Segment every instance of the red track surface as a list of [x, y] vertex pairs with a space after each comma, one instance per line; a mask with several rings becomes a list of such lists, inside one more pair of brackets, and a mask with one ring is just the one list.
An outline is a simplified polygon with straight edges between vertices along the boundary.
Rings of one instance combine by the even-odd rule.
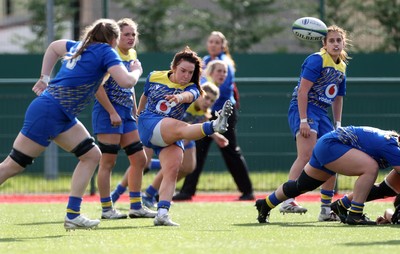
[[[40, 194], [30, 195], [12, 195], [7, 194], [3, 195], [0, 195], [0, 203], [65, 203], [68, 199], [68, 195], [64, 194], [54, 194], [44, 195]], [[193, 197], [193, 199], [189, 202], [233, 202], [237, 201], [239, 194], [225, 193], [199, 193]], [[319, 193], [312, 193], [308, 194], [304, 194], [296, 198], [297, 201], [302, 202], [319, 202], [320, 198]], [[84, 202], [99, 202], [100, 199], [98, 195], [91, 196], [87, 195], [88, 196], [84, 196]], [[120, 199], [119, 202], [128, 202], [128, 197], [125, 193]], [[385, 199], [375, 200], [377, 201], [382, 202], [393, 202], [393, 198], [389, 198]], [[264, 198], [266, 194], [260, 194], [255, 196], [258, 198]], [[344, 195], [339, 194], [334, 197], [334, 200]], [[253, 201], [240, 201], [243, 202], [255, 202]]]

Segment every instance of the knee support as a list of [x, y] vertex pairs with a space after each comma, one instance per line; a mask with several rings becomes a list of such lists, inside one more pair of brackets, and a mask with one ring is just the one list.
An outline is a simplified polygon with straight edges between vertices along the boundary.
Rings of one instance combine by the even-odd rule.
[[285, 195], [289, 198], [293, 198], [298, 196], [306, 192], [311, 191], [315, 189], [324, 183], [324, 181], [320, 181], [313, 178], [309, 176], [303, 171], [297, 180], [295, 181], [286, 182], [283, 186], [283, 191]]
[[12, 149], [9, 155], [11, 159], [12, 159], [22, 167], [24, 168], [28, 165], [32, 164], [33, 162], [33, 158], [13, 148]]
[[126, 156], [129, 156], [133, 154], [142, 150], [143, 150], [143, 143], [142, 145], [141, 141], [137, 141], [139, 142], [135, 142], [123, 148], [124, 149], [126, 154], [128, 155]]
[[396, 196], [397, 193], [387, 185], [386, 181], [385, 180], [380, 183], [375, 185], [373, 185], [369, 194], [367, 197], [366, 201], [370, 201], [387, 197], [391, 197]]
[[120, 149], [120, 145], [112, 144], [106, 144], [99, 142], [98, 141], [99, 147], [100, 149], [103, 154], [105, 153], [112, 154], [118, 154], [118, 152]]
[[78, 156], [78, 158], [86, 153], [90, 150], [95, 146], [96, 146], [94, 142], [96, 142], [95, 141], [93, 137], [88, 137], [75, 147], [71, 152], [72, 153], [74, 153], [77, 158]]

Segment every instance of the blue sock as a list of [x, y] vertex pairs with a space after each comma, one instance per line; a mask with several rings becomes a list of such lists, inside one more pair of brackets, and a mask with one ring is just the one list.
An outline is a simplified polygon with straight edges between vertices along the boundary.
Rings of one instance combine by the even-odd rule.
[[363, 212], [364, 204], [362, 203], [358, 203], [354, 201], [351, 201], [351, 206], [349, 210], [349, 213], [360, 214], [360, 216]]
[[340, 201], [341, 205], [347, 209], [349, 209], [351, 205], [351, 201], [349, 200], [347, 195], [345, 196], [341, 199], [340, 199], [339, 203]]
[[331, 204], [333, 196], [334, 196], [334, 190], [326, 190], [322, 189], [320, 190], [321, 196], [321, 206], [329, 206]]
[[138, 210], [142, 208], [142, 204], [141, 193], [139, 192], [129, 192], [130, 202], [130, 209], [133, 209]]
[[171, 206], [171, 202], [164, 200], [160, 200], [158, 203], [157, 208], [159, 209], [161, 208], [169, 210], [170, 206]]
[[157, 170], [161, 169], [160, 159], [159, 161], [159, 159], [151, 159], [151, 162], [149, 168], [150, 170], [157, 169]]
[[113, 203], [117, 201], [120, 197], [120, 195], [121, 195], [126, 191], [127, 187], [125, 187], [120, 184], [119, 183], [114, 191], [112, 191], [111, 198], [111, 199]]
[[147, 197], [152, 198], [155, 196], [158, 191], [151, 185], [149, 185], [146, 190], [145, 192]]
[[105, 212], [112, 209], [112, 204], [111, 197], [107, 197], [105, 198], [100, 198], [101, 205], [102, 207], [102, 211]]
[[266, 198], [267, 205], [271, 208], [273, 208], [280, 204], [283, 201], [278, 200], [276, 196], [275, 192], [274, 192], [267, 197]]
[[67, 208], [67, 216], [69, 219], [73, 219], [79, 216], [80, 214], [80, 209], [82, 201], [82, 198], [78, 197], [76, 197], [70, 196], [68, 201]]
[[212, 124], [214, 123], [210, 121], [206, 122], [205, 121], [202, 125], [202, 131], [205, 136], [208, 136], [214, 133], [214, 130]]

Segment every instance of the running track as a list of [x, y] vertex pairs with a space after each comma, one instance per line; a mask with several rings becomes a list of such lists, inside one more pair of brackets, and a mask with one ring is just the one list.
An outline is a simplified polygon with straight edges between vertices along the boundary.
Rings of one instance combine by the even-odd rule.
[[[22, 195], [17, 195], [5, 194], [0, 196], [0, 203], [63, 203], [67, 202], [68, 198], [68, 194], [51, 194], [45, 195], [40, 194], [28, 195], [30, 194]], [[239, 194], [235, 193], [200, 193], [196, 194], [190, 202], [237, 202]], [[311, 193], [309, 194], [304, 194], [296, 198], [297, 201], [302, 202], [320, 202], [320, 197], [319, 193]], [[87, 195], [83, 197], [84, 202], [99, 202], [100, 199], [98, 195]], [[128, 194], [124, 194], [119, 200], [119, 202], [129, 202]], [[383, 202], [393, 202], [393, 198], [389, 198], [385, 199], [376, 200], [376, 201]], [[266, 194], [257, 194], [255, 198], [264, 198]], [[344, 195], [340, 194], [334, 196], [333, 200], [336, 200]], [[255, 202], [253, 201], [239, 201], [242, 202]]]

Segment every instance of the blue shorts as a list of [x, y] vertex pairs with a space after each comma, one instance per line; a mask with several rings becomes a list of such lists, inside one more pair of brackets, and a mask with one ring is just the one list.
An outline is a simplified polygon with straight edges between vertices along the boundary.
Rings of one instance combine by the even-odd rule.
[[24, 135], [35, 142], [43, 146], [48, 146], [52, 140], [60, 134], [66, 131], [79, 122], [75, 117], [71, 119], [61, 108], [59, 104], [58, 106], [53, 100], [46, 96], [39, 96], [34, 99], [29, 106], [26, 112], [23, 126], [21, 132]]
[[121, 125], [117, 126], [112, 126], [109, 113], [107, 112], [101, 104], [97, 102], [93, 107], [92, 116], [92, 121], [93, 131], [95, 135], [100, 134], [123, 134], [131, 132], [138, 129], [136, 122], [132, 114], [132, 109], [113, 103], [115, 109], [119, 115], [122, 121]]
[[[307, 109], [307, 116], [311, 130], [314, 130], [317, 134], [317, 138], [321, 137], [325, 134], [335, 129], [334, 128], [328, 115], [326, 111], [316, 106], [308, 104]], [[296, 139], [296, 135], [299, 131], [300, 123], [300, 118], [298, 110], [298, 105], [294, 103], [291, 103], [289, 108], [288, 117], [289, 126], [292, 134]]]
[[311, 157], [309, 163], [313, 167], [319, 169], [332, 175], [336, 173], [323, 166], [338, 159], [341, 157], [351, 149], [354, 147], [344, 144], [331, 134], [327, 134], [320, 138], [317, 142], [315, 146]]
[[184, 145], [185, 150], [186, 149], [190, 149], [196, 146], [196, 144], [194, 140], [192, 140], [188, 142]]
[[[151, 143], [152, 135], [153, 137], [153, 132], [156, 126], [159, 122], [165, 118], [166, 117], [160, 116], [162, 115], [154, 114], [149, 112], [145, 112], [140, 114], [138, 124], [138, 129], [141, 142], [142, 141], [143, 145], [147, 147], [152, 148], [156, 155], [159, 155], [160, 151], [165, 147], [158, 146]], [[184, 151], [184, 147], [183, 140], [179, 140], [174, 143]]]

